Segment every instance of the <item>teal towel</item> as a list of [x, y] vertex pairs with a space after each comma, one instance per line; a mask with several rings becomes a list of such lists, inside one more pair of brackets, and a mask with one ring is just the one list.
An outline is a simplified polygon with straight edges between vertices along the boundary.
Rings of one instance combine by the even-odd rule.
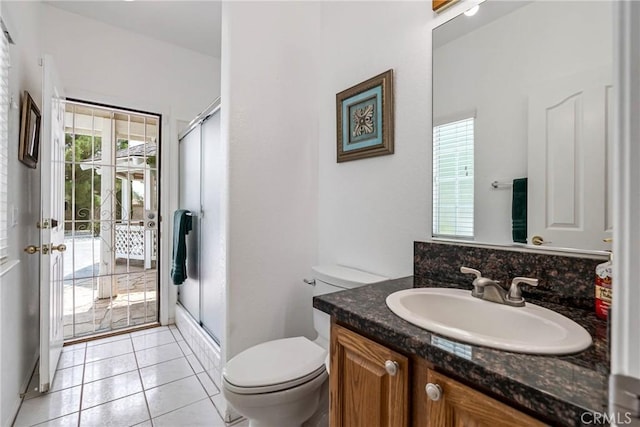
[[527, 178], [513, 179], [512, 198], [512, 237], [514, 242], [519, 243], [527, 243]]
[[189, 211], [185, 210], [178, 210], [174, 212], [174, 226], [173, 249], [173, 254], [171, 274], [172, 280], [175, 285], [181, 285], [187, 279], [186, 260], [187, 253], [186, 246], [186, 236], [192, 229], [192, 218]]

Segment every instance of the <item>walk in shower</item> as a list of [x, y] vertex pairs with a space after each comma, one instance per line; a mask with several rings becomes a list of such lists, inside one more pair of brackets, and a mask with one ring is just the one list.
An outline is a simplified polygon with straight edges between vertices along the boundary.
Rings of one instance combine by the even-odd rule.
[[219, 344], [222, 338], [224, 314], [224, 293], [226, 277], [226, 221], [224, 204], [226, 186], [224, 149], [221, 142], [220, 129], [220, 104], [219, 99], [197, 117], [180, 136], [179, 207], [191, 211], [193, 228], [186, 238], [187, 248], [187, 279], [178, 289], [178, 301], [198, 324]]

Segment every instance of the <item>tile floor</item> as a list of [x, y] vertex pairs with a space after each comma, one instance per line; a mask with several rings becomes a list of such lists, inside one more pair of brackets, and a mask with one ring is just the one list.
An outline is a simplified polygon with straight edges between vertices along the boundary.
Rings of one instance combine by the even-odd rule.
[[[57, 372], [50, 393], [42, 394], [37, 392], [38, 377], [32, 380], [15, 422], [14, 426], [96, 426], [183, 427], [198, 426], [221, 427], [228, 426], [222, 420], [212, 402], [212, 398], [220, 393], [192, 352], [175, 326], [155, 328], [65, 347], [60, 359]], [[247, 427], [247, 420], [230, 424], [236, 427]]]

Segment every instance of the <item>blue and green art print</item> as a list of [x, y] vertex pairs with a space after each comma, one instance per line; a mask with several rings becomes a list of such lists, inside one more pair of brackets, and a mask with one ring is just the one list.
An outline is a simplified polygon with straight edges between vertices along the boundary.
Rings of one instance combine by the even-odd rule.
[[343, 128], [342, 135], [342, 149], [345, 152], [366, 148], [382, 144], [382, 84], [356, 95], [342, 101], [342, 124]]

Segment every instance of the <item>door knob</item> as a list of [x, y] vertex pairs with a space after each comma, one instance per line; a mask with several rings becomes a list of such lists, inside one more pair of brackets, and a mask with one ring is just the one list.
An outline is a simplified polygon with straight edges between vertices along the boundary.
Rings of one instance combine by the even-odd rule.
[[26, 253], [31, 254], [35, 254], [35, 253], [40, 251], [40, 247], [33, 245], [28, 245], [24, 250]]
[[443, 393], [442, 389], [438, 384], [428, 383], [425, 388], [426, 393], [429, 399], [433, 401], [437, 401], [441, 399]]
[[67, 248], [65, 244], [60, 244], [56, 246], [52, 244], [51, 247], [51, 251], [55, 251], [56, 250], [60, 252], [65, 252]]
[[544, 240], [542, 236], [536, 235], [532, 237], [532, 244], [538, 246], [549, 243], [552, 243]]
[[395, 361], [387, 360], [385, 363], [385, 369], [388, 374], [392, 376], [396, 375], [399, 369], [399, 364]]
[[49, 245], [44, 245], [41, 247], [33, 245], [30, 245], [25, 248], [24, 251], [29, 254], [35, 254], [36, 252], [40, 252], [44, 255], [48, 255], [49, 251], [57, 250], [61, 252], [67, 251], [66, 250], [66, 245], [62, 244], [61, 244], [57, 246]]

